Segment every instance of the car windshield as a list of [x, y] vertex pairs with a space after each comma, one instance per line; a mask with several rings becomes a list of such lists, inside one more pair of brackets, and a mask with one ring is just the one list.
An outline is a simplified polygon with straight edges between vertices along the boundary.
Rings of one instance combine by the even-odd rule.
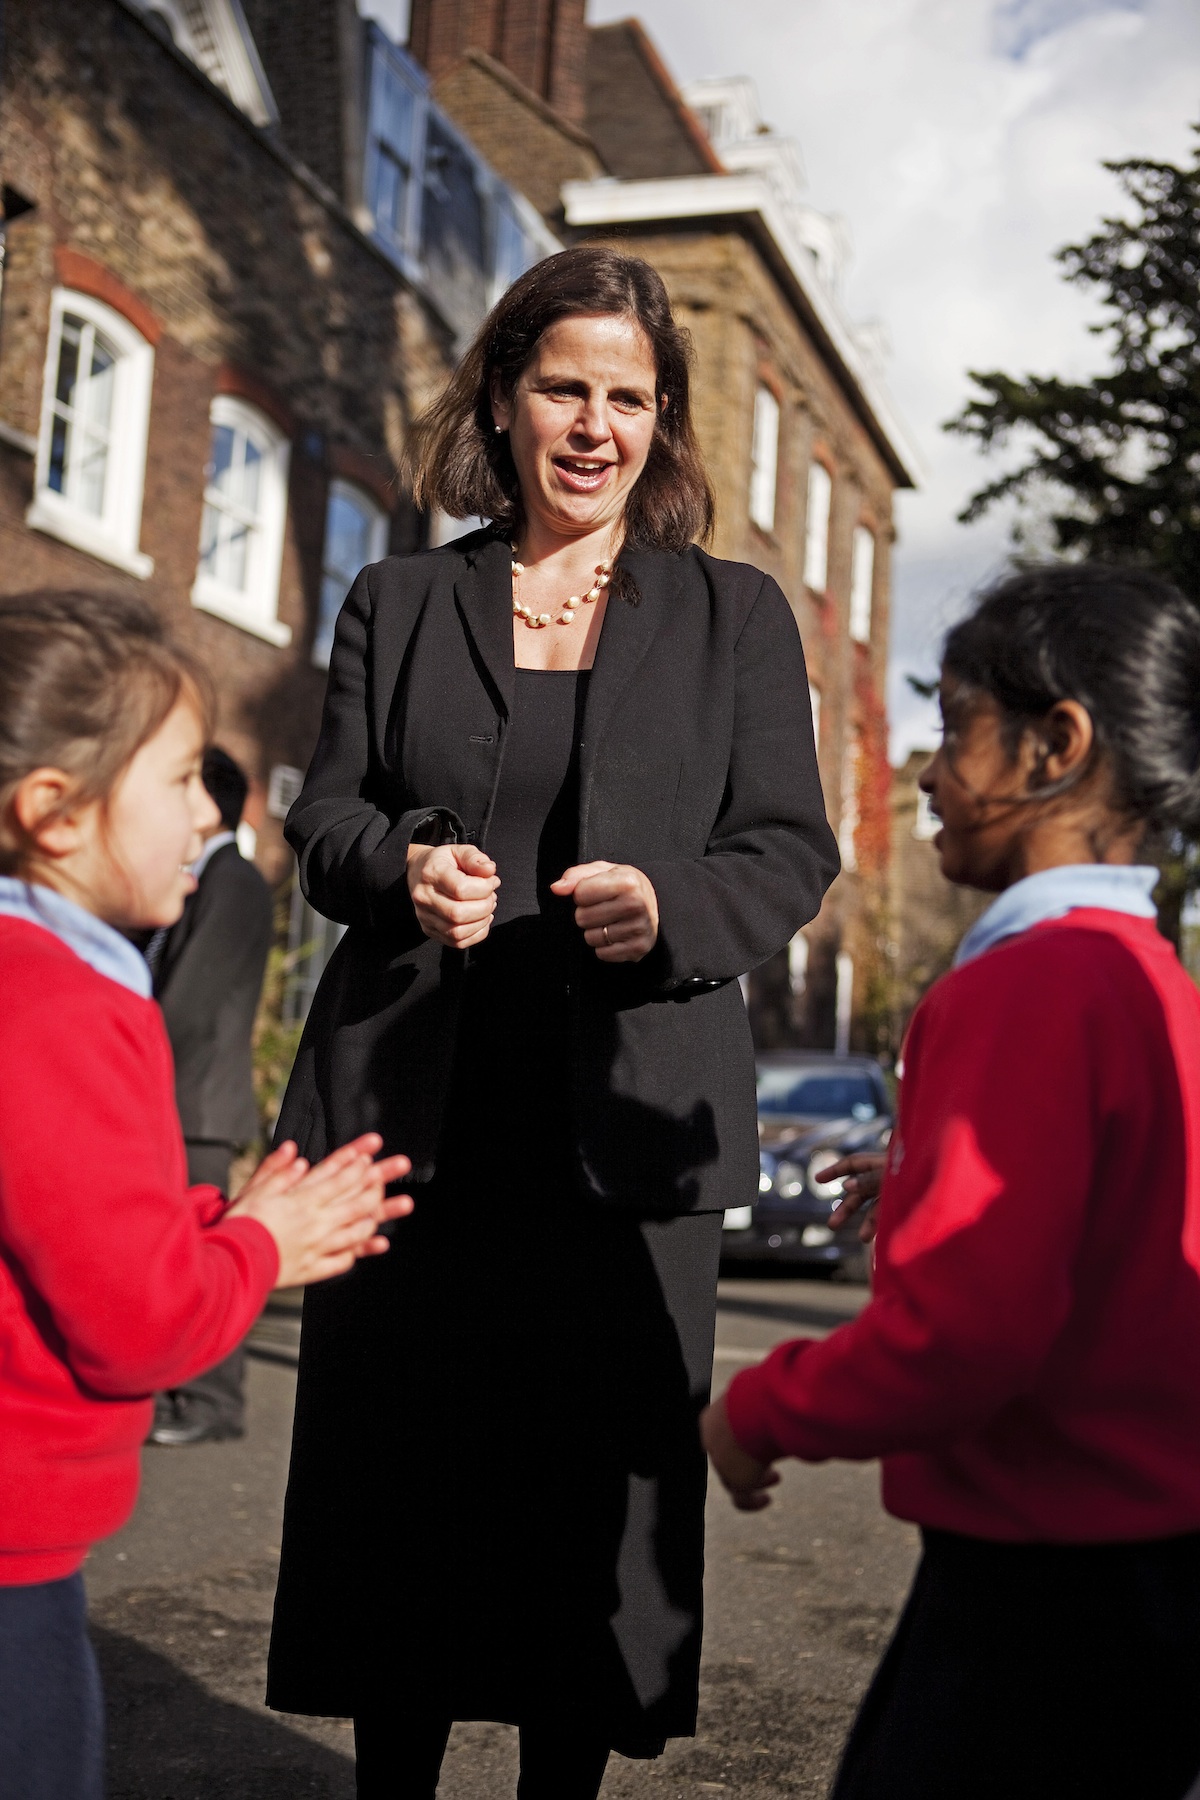
[[793, 1069], [768, 1067], [758, 1071], [758, 1113], [766, 1115], [798, 1115], [812, 1117], [853, 1118], [862, 1122], [873, 1119], [879, 1115], [878, 1095], [869, 1075], [862, 1073], [839, 1073], [827, 1072], [799, 1074]]

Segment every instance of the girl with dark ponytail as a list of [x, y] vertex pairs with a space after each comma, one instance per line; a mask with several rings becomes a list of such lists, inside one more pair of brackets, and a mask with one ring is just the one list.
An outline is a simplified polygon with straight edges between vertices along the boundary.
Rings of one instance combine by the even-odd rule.
[[1185, 1800], [1200, 1772], [1200, 996], [1155, 924], [1156, 869], [1141, 860], [1152, 836], [1200, 833], [1200, 610], [1175, 588], [1144, 572], [1082, 564], [1027, 570], [996, 586], [947, 637], [940, 688], [945, 741], [920, 780], [942, 825], [935, 842], [947, 877], [998, 896], [962, 942], [954, 968], [920, 1003], [906, 1037], [898, 1123], [883, 1170], [856, 1156], [826, 1174], [847, 1177], [847, 1213], [880, 1195], [874, 1297], [858, 1319], [820, 1343], [797, 1339], [737, 1378], [703, 1422], [707, 1447], [737, 1506], [766, 1506], [777, 1458], [883, 1457], [885, 1505], [922, 1527], [924, 1553], [905, 1612], [852, 1731], [833, 1800]]

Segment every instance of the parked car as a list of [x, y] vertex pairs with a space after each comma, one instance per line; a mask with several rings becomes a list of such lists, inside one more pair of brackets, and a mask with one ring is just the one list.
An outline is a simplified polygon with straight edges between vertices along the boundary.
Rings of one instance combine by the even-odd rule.
[[820, 1268], [865, 1280], [869, 1263], [854, 1220], [838, 1231], [828, 1222], [842, 1191], [842, 1181], [823, 1182], [821, 1172], [847, 1153], [885, 1148], [893, 1128], [889, 1097], [882, 1072], [873, 1059], [820, 1056], [799, 1052], [765, 1055], [759, 1062], [760, 1140], [759, 1193], [751, 1203], [726, 1210], [722, 1243], [724, 1264], [776, 1262]]
[[827, 1053], [803, 1051], [778, 1051], [761, 1054], [757, 1063], [759, 1142], [768, 1146], [811, 1126], [843, 1119], [861, 1125], [890, 1115], [891, 1103], [882, 1069], [874, 1059], [864, 1056], [838, 1056]]

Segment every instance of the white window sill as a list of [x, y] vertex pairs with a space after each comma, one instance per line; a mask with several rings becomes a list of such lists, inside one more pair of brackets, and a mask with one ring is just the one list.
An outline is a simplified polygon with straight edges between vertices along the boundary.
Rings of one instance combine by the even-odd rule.
[[24, 517], [27, 525], [140, 579], [146, 579], [154, 573], [154, 561], [149, 555], [121, 544], [105, 531], [102, 524], [90, 515], [81, 513], [59, 501], [57, 496], [44, 490], [36, 494]]
[[226, 589], [201, 575], [194, 584], [191, 595], [192, 605], [280, 648], [289, 646], [292, 640], [292, 629], [275, 618], [269, 618], [254, 609], [245, 596]]

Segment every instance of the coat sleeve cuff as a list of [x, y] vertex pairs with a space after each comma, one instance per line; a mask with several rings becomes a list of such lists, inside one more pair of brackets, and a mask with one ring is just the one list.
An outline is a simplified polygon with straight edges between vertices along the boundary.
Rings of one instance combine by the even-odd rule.
[[785, 1455], [805, 1455], [799, 1444], [789, 1441], [791, 1435], [781, 1428], [791, 1408], [782, 1389], [804, 1354], [815, 1346], [817, 1340], [799, 1339], [780, 1346], [763, 1362], [736, 1375], [725, 1391], [725, 1407], [730, 1427], [741, 1448], [761, 1463], [770, 1463]]

